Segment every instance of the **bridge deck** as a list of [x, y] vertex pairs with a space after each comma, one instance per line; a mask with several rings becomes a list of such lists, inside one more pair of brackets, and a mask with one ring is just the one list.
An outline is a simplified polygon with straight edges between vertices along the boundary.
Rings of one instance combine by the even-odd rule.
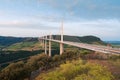
[[116, 54], [120, 54], [120, 49], [118, 48], [114, 48], [100, 45], [89, 44], [83, 43], [74, 42], [66, 41], [61, 42], [60, 40], [46, 39], [44, 40], [49, 40], [54, 42], [61, 43], [73, 46], [81, 48], [83, 48], [94, 51], [105, 53]]

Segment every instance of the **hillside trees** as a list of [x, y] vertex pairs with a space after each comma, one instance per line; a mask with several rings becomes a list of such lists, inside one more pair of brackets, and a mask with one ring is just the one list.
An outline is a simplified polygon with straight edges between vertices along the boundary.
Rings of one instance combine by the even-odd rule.
[[[1, 71], [0, 76], [0, 80], [17, 80], [21, 80], [24, 75], [24, 67], [23, 69], [24, 65], [24, 62], [22, 61], [19, 62], [10, 64], [10, 65], [3, 70]], [[22, 76], [22, 77], [21, 78], [21, 76]], [[20, 79], [18, 79], [18, 78], [19, 78]]]
[[[21, 80], [27, 77], [30, 77], [32, 71], [34, 71], [40, 68], [44, 70], [46, 70], [50, 68], [53, 68], [60, 65], [61, 64], [66, 62], [66, 60], [73, 60], [71, 59], [76, 57], [74, 56], [78, 57], [78, 53], [73, 51], [69, 51], [69, 52], [66, 51], [63, 55], [59, 56], [61, 55], [56, 55], [52, 57], [50, 57], [44, 54], [40, 54], [30, 57], [30, 59], [29, 59], [25, 62], [19, 62], [10, 64], [9, 66], [3, 69], [0, 73], [0, 80], [16, 80], [17, 77], [17, 79], [17, 80]], [[19, 77], [21, 78], [19, 79], [18, 79]]]
[[1, 53], [3, 54], [0, 54], [0, 64], [3, 63], [11, 61], [16, 60], [23, 58], [27, 58], [27, 57], [35, 55], [39, 53], [39, 52], [43, 52], [43, 50], [39, 50], [35, 51], [4, 51], [0, 52]]

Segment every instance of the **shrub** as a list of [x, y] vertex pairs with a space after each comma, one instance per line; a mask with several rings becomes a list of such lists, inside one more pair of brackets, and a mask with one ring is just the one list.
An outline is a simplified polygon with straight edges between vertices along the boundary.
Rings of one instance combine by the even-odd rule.
[[24, 70], [23, 65], [24, 67], [24, 62], [20, 61], [20, 62], [10, 64], [9, 66], [2, 70], [0, 76], [0, 80], [21, 80], [23, 78], [20, 76], [24, 76]]
[[58, 68], [51, 72], [45, 73], [42, 74], [37, 77], [36, 80], [112, 80], [113, 78], [113, 76], [111, 74], [106, 68], [96, 64], [92, 64], [88, 63], [84, 64], [81, 60], [76, 60], [78, 61], [66, 62], [66, 64], [62, 64], [61, 63], [60, 68]]

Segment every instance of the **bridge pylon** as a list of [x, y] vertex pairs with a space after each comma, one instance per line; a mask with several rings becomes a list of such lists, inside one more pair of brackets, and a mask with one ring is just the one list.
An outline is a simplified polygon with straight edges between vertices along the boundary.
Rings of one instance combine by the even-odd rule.
[[45, 53], [47, 56], [47, 39], [46, 41], [47, 37], [46, 35], [45, 38]]
[[50, 41], [49, 39], [49, 55], [51, 58], [51, 39], [52, 37], [50, 33], [49, 37]]
[[61, 30], [61, 36], [60, 49], [60, 54], [61, 56], [64, 50], [63, 39], [63, 21], [62, 19]]
[[43, 36], [41, 41], [42, 43], [42, 47], [44, 50], [44, 36]]

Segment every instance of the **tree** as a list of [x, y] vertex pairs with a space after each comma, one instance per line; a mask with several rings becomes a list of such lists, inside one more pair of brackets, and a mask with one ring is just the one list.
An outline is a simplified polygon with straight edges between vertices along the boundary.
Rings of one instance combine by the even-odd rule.
[[[22, 61], [19, 62], [10, 64], [9, 66], [2, 70], [0, 76], [0, 80], [17, 80], [21, 80], [22, 77], [20, 76], [24, 76], [24, 67], [23, 69], [24, 65], [24, 62]], [[19, 78], [20, 79], [18, 79], [18, 78]]]

